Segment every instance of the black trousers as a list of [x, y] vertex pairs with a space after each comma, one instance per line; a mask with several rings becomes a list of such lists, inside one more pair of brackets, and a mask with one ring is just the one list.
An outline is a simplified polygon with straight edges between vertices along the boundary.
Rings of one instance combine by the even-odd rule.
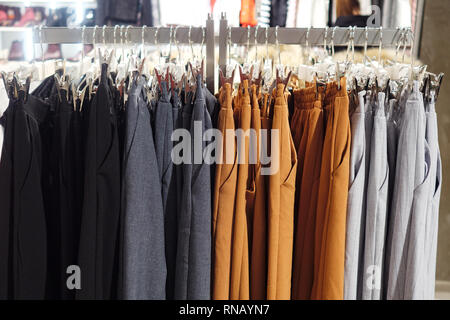
[[120, 157], [117, 121], [112, 93], [107, 77], [107, 67], [103, 64], [101, 79], [95, 96], [91, 102], [88, 121], [88, 133], [86, 146], [84, 193], [79, 248], [79, 265], [81, 269], [81, 290], [77, 290], [76, 299], [109, 299], [116, 298], [118, 259], [118, 235], [120, 208]]
[[3, 123], [5, 127], [4, 146], [0, 168], [0, 299], [45, 299], [47, 261], [47, 237], [44, 206], [41, 184], [42, 150], [39, 127], [46, 118], [49, 106], [41, 100], [30, 95], [26, 100], [24, 92], [19, 92], [19, 98], [10, 102], [9, 106], [4, 115]]

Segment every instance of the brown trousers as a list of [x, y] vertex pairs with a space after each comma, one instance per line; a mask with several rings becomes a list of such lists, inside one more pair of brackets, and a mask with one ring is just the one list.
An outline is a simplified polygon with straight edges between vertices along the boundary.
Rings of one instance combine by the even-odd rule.
[[[232, 89], [230, 84], [226, 84], [220, 89], [219, 99], [221, 106], [218, 122], [218, 128], [221, 132], [223, 136], [223, 142], [221, 148], [219, 148], [217, 158], [222, 157], [222, 164], [218, 163], [216, 166], [216, 175], [214, 192], [213, 215], [213, 280], [212, 297], [216, 300], [228, 300], [230, 292], [231, 251], [234, 216], [234, 209], [236, 189], [237, 175], [236, 156], [237, 156], [235, 139], [234, 134], [235, 125], [232, 106]], [[227, 163], [226, 158], [234, 159], [234, 163]], [[232, 130], [232, 136], [227, 134], [226, 129]]]
[[249, 181], [246, 195], [247, 205], [247, 211], [250, 258], [250, 298], [253, 300], [264, 300], [266, 297], [267, 253], [266, 236], [267, 238], [267, 219], [266, 202], [265, 177], [261, 175], [261, 162], [259, 150], [261, 143], [260, 137], [261, 131], [261, 112], [259, 106], [259, 92], [256, 85], [252, 85], [251, 90], [252, 95], [251, 99], [252, 103], [252, 107], [251, 128], [255, 131], [256, 139], [256, 153], [256, 164], [250, 164], [249, 169]]
[[337, 83], [329, 84], [327, 90], [324, 103], [325, 109], [326, 127], [322, 158], [316, 217], [314, 260], [314, 281], [312, 293], [312, 299], [327, 300], [339, 300], [343, 298], [345, 251], [346, 217], [348, 192], [350, 147], [351, 140], [349, 114], [349, 101], [346, 89], [346, 79], [342, 77], [339, 91]]
[[239, 89], [239, 92], [235, 100], [236, 105], [235, 114], [236, 127], [242, 130], [242, 135], [237, 135], [238, 147], [238, 167], [235, 208], [233, 225], [232, 248], [231, 271], [230, 294], [230, 299], [235, 300], [247, 300], [250, 298], [249, 279], [249, 254], [247, 226], [246, 199], [247, 184], [249, 169], [249, 136], [245, 133], [250, 129], [251, 123], [251, 109], [248, 82], [248, 80], [244, 80]]
[[293, 236], [295, 185], [297, 162], [297, 158], [289, 124], [289, 118], [286, 95], [284, 94], [285, 88], [283, 84], [277, 84], [276, 97], [273, 113], [272, 126], [272, 130], [278, 130], [279, 140], [271, 155], [272, 161], [278, 161], [278, 169], [269, 176], [268, 195], [268, 264], [267, 287], [267, 299], [272, 300], [290, 300], [291, 291], [292, 252], [293, 246]]
[[294, 254], [292, 281], [292, 298], [295, 299], [307, 300], [311, 298], [314, 274], [314, 244], [316, 209], [320, 175], [324, 134], [324, 124], [322, 102], [323, 93], [316, 93], [316, 88], [313, 86], [308, 88], [294, 91], [294, 105], [295, 109], [291, 124], [291, 127], [296, 143], [298, 163], [297, 172], [297, 183], [296, 208]]

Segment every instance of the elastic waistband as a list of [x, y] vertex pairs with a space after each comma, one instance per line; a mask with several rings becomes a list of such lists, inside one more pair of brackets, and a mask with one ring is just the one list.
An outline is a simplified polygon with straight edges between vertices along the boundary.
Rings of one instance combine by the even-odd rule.
[[337, 82], [332, 82], [327, 84], [326, 93], [325, 92], [324, 102], [324, 106], [329, 105], [334, 102], [335, 98], [341, 97], [345, 97], [347, 96], [346, 83], [346, 78], [344, 77], [340, 79], [340, 90]]
[[295, 90], [293, 91], [294, 101], [294, 107], [300, 109], [311, 109], [317, 106], [316, 101], [321, 101], [324, 96], [324, 87], [319, 87], [317, 93], [316, 85], [312, 84], [306, 88]]

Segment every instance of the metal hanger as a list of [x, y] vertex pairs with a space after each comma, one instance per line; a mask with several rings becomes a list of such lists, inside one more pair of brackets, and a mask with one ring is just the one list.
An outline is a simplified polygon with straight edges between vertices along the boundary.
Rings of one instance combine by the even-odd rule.
[[280, 68], [276, 68], [276, 84], [283, 84], [284, 86], [284, 90], [286, 90], [288, 84], [292, 73], [292, 71], [289, 71], [288, 75], [286, 77], [284, 76], [285, 70], [282, 66], [281, 62], [281, 58], [279, 46], [278, 33], [278, 26], [276, 26], [275, 31], [275, 39], [277, 48], [279, 67], [281, 67], [281, 70]]
[[384, 27], [380, 26], [379, 31], [380, 35], [380, 39], [378, 51], [378, 63], [381, 67], [382, 65], [382, 61], [381, 54], [382, 56], [383, 39], [383, 28]]
[[338, 27], [334, 27], [332, 33], [331, 42], [332, 56], [334, 59], [335, 53], [335, 41], [334, 43], [335, 35], [335, 31], [336, 31]]
[[328, 50], [327, 46], [328, 40], [328, 33], [329, 27], [327, 26], [326, 25], [324, 33], [324, 37], [323, 48], [326, 54], [327, 56], [328, 54]]

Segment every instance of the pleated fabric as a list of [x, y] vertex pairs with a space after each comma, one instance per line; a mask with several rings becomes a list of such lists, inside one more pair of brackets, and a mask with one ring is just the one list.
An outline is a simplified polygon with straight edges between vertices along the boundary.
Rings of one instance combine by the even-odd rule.
[[294, 91], [294, 101], [295, 109], [292, 121], [291, 128], [294, 132], [301, 132], [296, 134], [298, 144], [296, 145], [298, 162], [297, 173], [297, 188], [299, 191], [296, 197], [297, 209], [295, 213], [295, 235], [293, 268], [292, 281], [292, 299], [297, 299], [306, 300], [311, 298], [311, 292], [313, 283], [314, 269], [314, 239], [317, 197], [320, 178], [320, 173], [324, 135], [324, 122], [322, 104], [323, 92], [316, 92], [315, 86]]
[[387, 147], [387, 125], [385, 113], [385, 94], [379, 92], [374, 112], [373, 130], [371, 140], [370, 165], [367, 186], [367, 200], [364, 251], [364, 261], [362, 287], [362, 300], [381, 300], [382, 294], [382, 279], [384, 263], [387, 221], [389, 174]]
[[244, 80], [240, 87], [235, 100], [234, 118], [235, 116], [237, 149], [238, 153], [237, 162], [238, 167], [235, 202], [232, 241], [231, 272], [230, 285], [230, 299], [235, 300], [248, 300], [250, 295], [249, 290], [249, 258], [246, 205], [246, 193], [248, 181], [249, 167], [249, 144], [250, 138], [249, 131], [251, 124], [251, 110], [248, 80]]
[[436, 263], [438, 226], [439, 214], [439, 207], [442, 185], [442, 164], [439, 146], [437, 116], [435, 108], [435, 100], [433, 93], [426, 105], [426, 137], [430, 150], [430, 158], [431, 162], [430, 169], [430, 182], [428, 204], [426, 216], [426, 243], [429, 245], [425, 247], [425, 256], [424, 260], [426, 265], [424, 273], [427, 277], [426, 281], [427, 285], [424, 294], [424, 299], [428, 299], [433, 300], [435, 296]]
[[214, 190], [214, 196], [212, 224], [213, 226], [212, 234], [213, 244], [213, 292], [212, 297], [216, 300], [228, 300], [230, 296], [231, 249], [232, 241], [235, 197], [237, 177], [237, 154], [235, 137], [234, 133], [235, 125], [233, 114], [232, 101], [232, 89], [230, 84], [225, 84], [221, 89], [219, 96], [219, 100], [221, 107], [218, 120], [218, 129], [222, 133], [223, 139], [223, 143], [218, 149], [217, 159], [221, 159], [216, 166], [215, 172], [216, 176]]
[[344, 279], [344, 300], [353, 300], [360, 299], [362, 290], [361, 287], [361, 278], [363, 271], [364, 240], [366, 207], [366, 193], [367, 185], [366, 172], [369, 168], [366, 168], [366, 158], [371, 156], [370, 155], [366, 138], [366, 117], [367, 113], [364, 98], [366, 91], [362, 91], [358, 93], [358, 103], [354, 112], [351, 117], [351, 133], [352, 137], [351, 144], [349, 186], [347, 209], [345, 258]]
[[351, 140], [349, 114], [349, 100], [347, 95], [345, 78], [341, 78], [339, 89], [337, 83], [332, 83], [328, 85], [324, 102], [326, 117], [326, 127], [322, 159], [317, 208], [315, 239], [315, 259], [314, 280], [312, 298], [318, 300], [342, 300], [344, 293], [345, 239], [346, 227], [346, 219], [349, 177], [350, 144]]
[[419, 90], [419, 84], [415, 81], [413, 91], [409, 96], [406, 102], [400, 130], [397, 159], [394, 193], [390, 223], [389, 227], [392, 233], [387, 245], [390, 246], [389, 255], [385, 258], [388, 260], [387, 299], [391, 300], [414, 299], [420, 299], [423, 288], [423, 278], [421, 274], [421, 251], [420, 247], [423, 243], [425, 234], [424, 226], [427, 203], [427, 194], [429, 190], [429, 180], [430, 151], [425, 139], [426, 126], [425, 113], [422, 95]]
[[261, 111], [259, 106], [260, 90], [256, 85], [252, 85], [251, 89], [252, 95], [252, 103], [251, 126], [255, 134], [255, 141], [250, 142], [252, 147], [251, 152], [255, 152], [256, 163], [250, 163], [249, 178], [249, 186], [246, 193], [249, 242], [250, 270], [250, 298], [253, 300], [264, 300], [266, 296], [267, 252], [267, 246], [266, 242], [267, 232], [267, 206], [266, 201], [267, 197], [265, 176], [261, 174], [261, 163], [260, 150], [262, 142]]
[[285, 86], [282, 84], [277, 84], [275, 105], [273, 111], [271, 140], [273, 138], [276, 130], [279, 139], [271, 142], [271, 161], [272, 171], [269, 177], [268, 212], [268, 264], [267, 287], [267, 299], [272, 300], [289, 300], [291, 295], [292, 254], [293, 250], [294, 217], [295, 185], [297, 162], [297, 156], [289, 125], [289, 114], [287, 104], [287, 98], [285, 94]]

